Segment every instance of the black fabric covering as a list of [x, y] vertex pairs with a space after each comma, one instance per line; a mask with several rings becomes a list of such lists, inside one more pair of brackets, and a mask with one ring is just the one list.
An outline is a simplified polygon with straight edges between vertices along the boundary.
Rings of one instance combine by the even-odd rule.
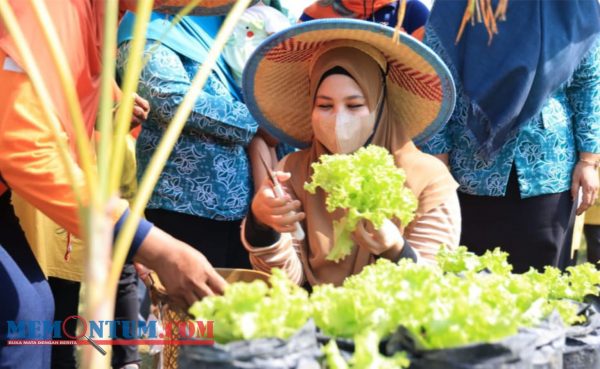
[[563, 369], [600, 369], [600, 298], [597, 296], [588, 296], [586, 299], [586, 304], [582, 304], [582, 313], [586, 316], [587, 320], [585, 324], [568, 327], [566, 331], [566, 344], [563, 356]]
[[300, 330], [287, 340], [272, 338], [256, 339], [232, 342], [227, 344], [216, 344], [212, 346], [182, 346], [179, 358], [179, 369], [186, 369], [317, 369], [321, 368], [319, 360], [321, 352], [317, 342], [314, 322], [310, 321]]
[[423, 350], [416, 346], [409, 333], [405, 328], [401, 327], [394, 333], [387, 345], [386, 352], [389, 356], [398, 351], [407, 351], [411, 362], [410, 369], [563, 369], [563, 351], [565, 343], [565, 330], [558, 314], [553, 314], [550, 318], [535, 328], [521, 329], [519, 333], [498, 342], [475, 344], [450, 349], [428, 350]]

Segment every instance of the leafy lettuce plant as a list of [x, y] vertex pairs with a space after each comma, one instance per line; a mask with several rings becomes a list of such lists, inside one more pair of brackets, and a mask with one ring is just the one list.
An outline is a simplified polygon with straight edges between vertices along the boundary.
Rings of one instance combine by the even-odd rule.
[[390, 357], [386, 357], [379, 352], [380, 337], [374, 331], [368, 331], [358, 335], [355, 340], [356, 347], [355, 352], [349, 362], [346, 362], [340, 353], [335, 340], [331, 340], [328, 344], [323, 347], [328, 369], [399, 369], [409, 367], [410, 363], [405, 353], [397, 353]]
[[189, 313], [198, 320], [214, 320], [214, 340], [219, 343], [227, 343], [232, 341], [258, 338], [273, 337], [285, 339], [292, 335], [305, 325], [312, 313], [308, 298], [308, 293], [288, 279], [284, 272], [278, 269], [273, 269], [269, 281], [270, 287], [263, 281], [257, 280], [250, 283], [240, 282], [228, 285], [223, 296], [215, 296], [207, 297], [197, 302], [189, 309]]
[[375, 145], [371, 145], [365, 148], [361, 148], [352, 154], [321, 155], [318, 163], [312, 163], [313, 173], [310, 182], [306, 183], [304, 187], [309, 193], [314, 194], [320, 186], [327, 194], [326, 204], [328, 211], [332, 213], [338, 208], [346, 210], [346, 215], [334, 223], [335, 246], [327, 257], [328, 260], [339, 261], [351, 253], [353, 245], [350, 235], [356, 228], [360, 219], [370, 220], [378, 230], [386, 220], [395, 218], [405, 225], [409, 223], [414, 217], [414, 213], [417, 208], [417, 200], [412, 191], [404, 186], [406, 178], [404, 171], [395, 165], [393, 156], [384, 148]]

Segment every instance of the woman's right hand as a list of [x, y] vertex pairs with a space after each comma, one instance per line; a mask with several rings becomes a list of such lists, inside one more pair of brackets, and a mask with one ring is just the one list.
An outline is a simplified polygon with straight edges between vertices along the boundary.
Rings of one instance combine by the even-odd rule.
[[[301, 207], [301, 202], [297, 200], [293, 200], [287, 193], [284, 198], [276, 198], [272, 182], [266, 177], [260, 188], [256, 193], [252, 202], [251, 209], [255, 219], [259, 225], [267, 226], [280, 233], [290, 233], [296, 230], [296, 222], [302, 221], [305, 217], [305, 213], [299, 211]], [[290, 173], [280, 172], [274, 172], [280, 183], [287, 181], [291, 177]]]

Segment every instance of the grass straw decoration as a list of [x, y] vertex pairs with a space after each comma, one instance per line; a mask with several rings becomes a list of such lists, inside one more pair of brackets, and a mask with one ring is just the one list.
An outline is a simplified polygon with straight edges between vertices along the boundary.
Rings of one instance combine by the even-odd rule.
[[508, 4], [508, 0], [499, 0], [496, 10], [494, 11], [491, 0], [468, 0], [467, 4], [455, 41], [456, 45], [460, 41], [467, 23], [471, 22], [473, 26], [477, 23], [484, 23], [484, 25], [488, 34], [488, 45], [490, 45], [493, 39], [494, 35], [498, 34], [497, 20], [505, 21]]
[[134, 105], [134, 93], [136, 92], [140, 74], [143, 66], [142, 64], [143, 52], [146, 42], [146, 32], [153, 6], [153, 0], [139, 0], [135, 11], [136, 17], [133, 30], [133, 37], [123, 79], [122, 88], [123, 95], [115, 118], [115, 130], [113, 140], [112, 156], [110, 162], [114, 164], [110, 167], [109, 180], [109, 197], [117, 194], [120, 186], [122, 171], [122, 165], [114, 165], [117, 163], [123, 163], [125, 154], [126, 145], [125, 140], [130, 128], [131, 119]]
[[457, 44], [461, 38], [467, 23], [471, 20], [475, 11], [476, 3], [479, 0], [468, 0], [467, 7], [463, 16], [459, 29], [455, 42]]
[[[104, 0], [104, 16], [102, 54], [102, 66], [100, 86], [100, 99], [98, 109], [98, 119], [97, 124], [100, 135], [98, 146], [98, 183], [99, 191], [93, 194], [96, 200], [95, 206], [90, 207], [86, 215], [87, 234], [85, 267], [84, 315], [86, 319], [100, 321], [113, 319], [116, 299], [116, 293], [110, 293], [111, 289], [106, 284], [111, 265], [111, 253], [114, 224], [108, 214], [110, 210], [110, 199], [115, 195], [109, 191], [109, 179], [112, 149], [113, 127], [113, 108], [116, 84], [115, 79], [117, 28], [118, 9], [119, 5], [118, 0]], [[109, 368], [112, 346], [105, 346], [108, 355], [101, 355], [89, 346], [83, 346], [81, 360], [83, 368], [96, 368], [100, 369]], [[122, 166], [122, 164], [112, 162], [117, 166]]]
[[46, 117], [54, 139], [58, 147], [59, 155], [72, 188], [79, 208], [82, 209], [82, 203], [83, 199], [81, 189], [76, 185], [80, 182], [76, 171], [75, 164], [71, 159], [71, 152], [67, 143], [67, 139], [63, 132], [61, 124], [54, 111], [54, 104], [48, 91], [31, 50], [28, 45], [24, 35], [17, 21], [16, 17], [7, 0], [0, 0], [0, 15], [10, 35], [13, 39], [24, 64], [23, 66], [29, 77], [36, 93], [40, 101], [41, 107]]
[[395, 25], [392, 41], [395, 42], [399, 42], [399, 36], [402, 29], [402, 25], [405, 17], [406, 11], [407, 0], [401, 0], [400, 4], [400, 8], [398, 13], [396, 27]]
[[[104, 204], [114, 194], [110, 193], [109, 184], [111, 162], [113, 129], [113, 112], [115, 88], [116, 49], [117, 45], [118, 0], [105, 0], [103, 43], [102, 48], [102, 65], [99, 108], [97, 125], [100, 136], [97, 150], [98, 176], [99, 186], [98, 200]], [[117, 167], [119, 162], [113, 162]]]
[[31, 4], [33, 8], [37, 20], [42, 30], [43, 35], [50, 50], [52, 58], [57, 70], [63, 92], [66, 99], [74, 129], [75, 141], [78, 152], [78, 160], [84, 173], [88, 190], [87, 198], [92, 199], [91, 194], [96, 194], [96, 175], [93, 163], [93, 153], [90, 143], [90, 139], [87, 133], [81, 108], [74, 81], [69, 66], [70, 65], [62, 48], [59, 38], [53, 23], [48, 14], [47, 8], [45, 4], [42, 0], [31, 0]]
[[111, 272], [109, 277], [108, 286], [116, 287], [129, 247], [140, 219], [154, 187], [198, 97], [202, 91], [203, 87], [209, 76], [222, 50], [229, 38], [236, 24], [249, 4], [251, 0], [238, 0], [231, 10], [224, 22], [205, 60], [193, 80], [189, 90], [164, 134], [155, 152], [141, 181], [129, 215], [115, 243]]

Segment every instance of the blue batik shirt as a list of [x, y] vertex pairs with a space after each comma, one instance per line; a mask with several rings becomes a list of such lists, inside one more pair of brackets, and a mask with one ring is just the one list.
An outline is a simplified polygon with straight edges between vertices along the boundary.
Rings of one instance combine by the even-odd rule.
[[[490, 160], [484, 160], [477, 153], [478, 148], [477, 141], [467, 130], [466, 123], [468, 105], [458, 75], [453, 71], [457, 89], [457, 105], [448, 123], [443, 129], [421, 148], [426, 152], [432, 154], [448, 153], [451, 172], [459, 184], [459, 191], [468, 194], [484, 196], [504, 196], [512, 166], [516, 167], [521, 197], [526, 198], [546, 194], [560, 193], [570, 189], [573, 169], [577, 162], [579, 152], [600, 153], [600, 42], [596, 42], [596, 46], [589, 51], [574, 73], [571, 80], [566, 83], [548, 99], [539, 113], [523, 125]], [[426, 34], [425, 42], [444, 59], [444, 53], [437, 42], [430, 34]]]
[[[162, 209], [218, 220], [240, 220], [246, 215], [253, 192], [249, 161], [245, 148], [256, 133], [257, 125], [243, 102], [237, 100], [217, 76], [212, 72], [196, 102], [181, 134], [154, 189], [147, 208]], [[142, 129], [137, 141], [136, 152], [138, 163], [138, 179], [142, 176], [164, 133], [188, 90], [200, 64], [163, 45], [158, 46], [151, 42], [146, 46], [145, 55], [149, 59], [140, 76], [138, 94], [149, 101], [151, 109], [148, 118], [142, 125]], [[118, 73], [122, 75], [129, 50], [129, 42], [120, 44], [117, 65]]]

